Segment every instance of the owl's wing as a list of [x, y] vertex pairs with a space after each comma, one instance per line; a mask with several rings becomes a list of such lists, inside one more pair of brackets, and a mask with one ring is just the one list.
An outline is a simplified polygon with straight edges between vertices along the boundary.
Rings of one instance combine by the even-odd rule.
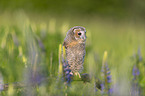
[[77, 41], [73, 41], [69, 43], [69, 42], [64, 41], [63, 45], [67, 50], [68, 47], [72, 47], [78, 45], [80, 43]]
[[67, 49], [68, 45], [64, 40], [63, 46]]

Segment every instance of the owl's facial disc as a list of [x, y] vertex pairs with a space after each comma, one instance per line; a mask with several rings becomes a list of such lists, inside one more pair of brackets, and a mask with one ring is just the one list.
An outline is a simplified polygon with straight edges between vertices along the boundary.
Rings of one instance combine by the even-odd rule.
[[74, 29], [74, 31], [75, 39], [80, 41], [85, 42], [86, 40], [86, 34], [85, 30], [81, 30], [80, 28], [78, 29]]
[[79, 35], [81, 40], [86, 40], [86, 36], [84, 31], [79, 31], [78, 33], [78, 37]]

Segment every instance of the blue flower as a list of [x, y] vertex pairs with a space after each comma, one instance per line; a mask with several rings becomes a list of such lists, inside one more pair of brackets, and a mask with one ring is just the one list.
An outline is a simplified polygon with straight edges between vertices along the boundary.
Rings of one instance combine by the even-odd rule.
[[109, 94], [112, 94], [113, 92], [113, 88], [111, 88], [108, 90]]
[[137, 65], [134, 65], [133, 70], [132, 72], [133, 76], [138, 76], [140, 74], [139, 69], [135, 66]]
[[70, 69], [68, 64], [67, 61], [63, 60], [63, 66], [64, 78], [67, 84], [70, 84], [72, 80], [72, 78], [71, 69]]
[[107, 77], [107, 82], [110, 83], [111, 83], [111, 77], [113, 76], [109, 75]]
[[110, 70], [108, 66], [107, 59], [107, 50], [106, 52], [105, 50], [104, 55], [102, 66], [102, 71], [101, 69], [102, 73], [102, 78], [103, 76], [102, 80], [103, 78], [102, 83], [100, 86], [101, 86], [101, 93], [104, 94], [108, 94], [108, 95], [112, 94], [113, 90], [111, 87], [112, 78]]
[[102, 82], [101, 87], [102, 92], [105, 88], [104, 84]]
[[0, 91], [4, 90], [4, 88], [3, 84], [0, 84]]

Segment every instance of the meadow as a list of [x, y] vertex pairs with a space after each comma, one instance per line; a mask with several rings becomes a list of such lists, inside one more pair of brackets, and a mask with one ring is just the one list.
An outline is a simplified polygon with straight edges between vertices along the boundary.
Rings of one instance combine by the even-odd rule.
[[[18, 11], [14, 13], [10, 13], [6, 12], [0, 15], [0, 95], [5, 96], [70, 96], [144, 96], [145, 94], [145, 45], [144, 41], [145, 29], [143, 21], [139, 20], [127, 19], [119, 20], [94, 16], [91, 17], [87, 16], [52, 16], [48, 14], [37, 14], [25, 13], [21, 11]], [[69, 29], [74, 26], [83, 26], [87, 29], [86, 54], [84, 65], [84, 71], [81, 73], [86, 73], [90, 75], [91, 81], [85, 83], [82, 81], [72, 80], [70, 85], [66, 85], [64, 82], [60, 74], [60, 51], [59, 45], [62, 44], [66, 34]], [[99, 88], [95, 85], [98, 79], [104, 87]]]

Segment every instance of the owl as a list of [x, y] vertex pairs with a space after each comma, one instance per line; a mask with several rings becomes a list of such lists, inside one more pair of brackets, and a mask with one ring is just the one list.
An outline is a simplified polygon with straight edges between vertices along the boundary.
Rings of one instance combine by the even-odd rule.
[[63, 46], [65, 47], [66, 52], [66, 56], [68, 63], [69, 67], [71, 70], [72, 74], [79, 75], [79, 77], [81, 77], [80, 74], [83, 70], [83, 65], [86, 52], [85, 49], [86, 35], [86, 31], [84, 27], [78, 26], [76, 26], [72, 28], [68, 31], [64, 40]]

